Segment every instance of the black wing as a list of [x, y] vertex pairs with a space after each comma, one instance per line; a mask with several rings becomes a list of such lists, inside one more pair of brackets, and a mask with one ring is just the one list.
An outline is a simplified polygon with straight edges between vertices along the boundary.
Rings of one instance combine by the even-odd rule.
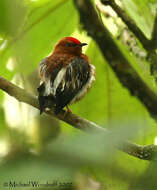
[[[90, 67], [87, 61], [81, 58], [74, 58], [68, 66], [67, 66], [65, 75], [65, 79], [61, 82], [56, 91], [56, 95], [55, 102], [56, 103], [55, 112], [57, 114], [67, 105], [72, 101], [75, 96], [79, 93], [85, 84], [86, 84], [90, 77]], [[65, 83], [64, 85], [64, 89], [63, 87], [63, 83]]]
[[[55, 102], [55, 96], [51, 94], [47, 96], [43, 95], [45, 94], [45, 83], [43, 82], [37, 89], [39, 94], [38, 96], [38, 100], [40, 108], [40, 114], [42, 114], [42, 112], [43, 112], [45, 108], [52, 108], [54, 106]], [[51, 72], [51, 83], [52, 85], [58, 73], [61, 69], [62, 68], [62, 64], [60, 64], [52, 71], [54, 72]], [[46, 69], [45, 70], [46, 64], [46, 59], [44, 59], [40, 64], [40, 72], [41, 76], [43, 72], [44, 75], [46, 73], [44, 73]]]

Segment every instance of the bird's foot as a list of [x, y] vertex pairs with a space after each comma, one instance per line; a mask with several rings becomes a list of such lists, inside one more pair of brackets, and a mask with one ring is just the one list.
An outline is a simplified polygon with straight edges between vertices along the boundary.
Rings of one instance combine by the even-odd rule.
[[68, 108], [70, 107], [66, 106], [66, 113], [72, 113], [72, 111]]
[[73, 113], [72, 112], [69, 108], [70, 107], [66, 106], [66, 109], [64, 113], [64, 117], [66, 117], [69, 113]]

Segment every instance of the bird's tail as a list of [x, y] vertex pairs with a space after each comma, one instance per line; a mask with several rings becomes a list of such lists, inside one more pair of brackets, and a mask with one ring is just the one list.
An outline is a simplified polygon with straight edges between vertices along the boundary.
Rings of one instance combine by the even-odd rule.
[[47, 108], [51, 108], [53, 107], [55, 103], [55, 99], [54, 96], [50, 95], [48, 96], [44, 96], [45, 86], [43, 82], [37, 89], [39, 94], [38, 97], [39, 104], [40, 108], [40, 114], [42, 114], [46, 107]]
[[62, 110], [64, 108], [61, 106], [55, 106], [55, 110], [54, 111], [57, 116]]

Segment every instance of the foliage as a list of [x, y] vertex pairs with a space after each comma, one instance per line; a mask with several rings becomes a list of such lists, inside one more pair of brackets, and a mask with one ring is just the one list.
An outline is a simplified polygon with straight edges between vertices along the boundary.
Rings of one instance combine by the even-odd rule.
[[[39, 112], [28, 106], [18, 102], [0, 91], [0, 144], [1, 148], [0, 153], [1, 158], [0, 167], [0, 187], [11, 180], [19, 183], [28, 183], [31, 181], [37, 181], [42, 184], [47, 182], [52, 183], [56, 180], [60, 186], [54, 187], [57, 189], [61, 189], [62, 182], [65, 189], [81, 189], [79, 185], [82, 184], [84, 179], [88, 182], [87, 175], [91, 180], [90, 185], [96, 183], [104, 189], [126, 190], [133, 189], [145, 189], [156, 190], [154, 178], [152, 180], [152, 189], [149, 183], [144, 182], [150, 179], [146, 172], [153, 173], [156, 177], [156, 162], [151, 164], [147, 161], [143, 161], [120, 152], [115, 151], [114, 147], [116, 143], [120, 143], [122, 139], [128, 139], [140, 144], [153, 144], [156, 140], [156, 129], [157, 125], [140, 101], [129, 93], [127, 89], [123, 87], [110, 67], [101, 54], [99, 49], [94, 41], [87, 36], [80, 26], [78, 14], [72, 0], [60, 0], [56, 1], [46, 0], [11, 0], [0, 0], [0, 65], [1, 63], [0, 75], [34, 93], [39, 83], [36, 76], [36, 83], [31, 78], [37, 69], [40, 60], [50, 54], [55, 43], [61, 38], [65, 36], [75, 36], [81, 40], [88, 41], [88, 47], [85, 51], [89, 57], [91, 62], [96, 68], [96, 80], [94, 86], [81, 102], [71, 106], [73, 112], [102, 126], [109, 129], [115, 130], [119, 137], [117, 139], [108, 135], [104, 137], [100, 134], [95, 136], [83, 134], [64, 123], [60, 124], [52, 118], [43, 120], [39, 119]], [[116, 29], [113, 33], [113, 38], [116, 42], [121, 50], [142, 78], [148, 83], [149, 87], [156, 91], [156, 85], [153, 78], [150, 74], [149, 61], [144, 57], [136, 56], [135, 52], [131, 51], [127, 44], [123, 44], [123, 38], [117, 38], [118, 35], [123, 35], [124, 24], [116, 17], [107, 17], [101, 13], [102, 20], [110, 31], [115, 27]], [[128, 0], [123, 0], [122, 3], [127, 14], [131, 17], [146, 36], [150, 38], [153, 28], [154, 18], [155, 18], [153, 6], [157, 6], [157, 0], [130, 1]], [[141, 46], [140, 42], [135, 40], [140, 52], [145, 52]], [[46, 124], [55, 128], [54, 130], [46, 128]], [[18, 186], [14, 189], [25, 189], [25, 187]], [[55, 189], [52, 186], [43, 188], [47, 189]], [[43, 134], [43, 128], [49, 132]], [[66, 184], [73, 182], [73, 187]], [[41, 185], [35, 189], [43, 189]], [[32, 186], [28, 186], [27, 189], [32, 189]], [[56, 131], [56, 126], [61, 129]], [[47, 133], [53, 133], [52, 136]]]

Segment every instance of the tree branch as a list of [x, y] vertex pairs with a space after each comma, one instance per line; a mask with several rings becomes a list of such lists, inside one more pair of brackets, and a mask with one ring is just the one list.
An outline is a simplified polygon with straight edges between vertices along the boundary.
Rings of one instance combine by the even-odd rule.
[[75, 5], [79, 12], [80, 16], [80, 20], [88, 34], [90, 36], [95, 40], [99, 47], [101, 52], [105, 59], [106, 59], [113, 70], [122, 84], [126, 87], [127, 87], [131, 94], [137, 97], [145, 106], [153, 118], [154, 117], [156, 120], [157, 112], [157, 95], [142, 79], [136, 71], [132, 66], [128, 59], [125, 57], [123, 53], [119, 48], [117, 44], [113, 39], [111, 35], [108, 30], [99, 19], [99, 18], [90, 0], [74, 0]]
[[140, 29], [130, 17], [125, 13], [123, 9], [116, 4], [114, 0], [101, 0], [101, 2], [105, 5], [110, 5], [117, 14], [123, 21], [134, 34], [139, 40], [142, 44], [145, 49], [148, 50], [149, 48], [149, 40], [148, 40]]
[[[46, 113], [63, 121], [67, 123], [76, 128], [89, 133], [92, 132], [97, 133], [95, 132], [102, 133], [102, 132], [105, 134], [112, 134], [111, 132], [103, 128], [92, 122], [75, 115], [71, 113], [67, 113], [63, 110], [60, 114], [56, 115], [52, 112], [54, 111], [45, 111]], [[134, 144], [127, 141], [125, 141], [120, 144], [116, 145], [118, 149], [135, 157], [145, 160], [152, 160], [156, 159], [156, 156], [155, 155], [157, 151], [157, 146], [153, 145], [151, 145], [143, 146]], [[1, 89], [18, 100], [18, 101], [26, 103], [38, 109], [39, 109], [39, 105], [36, 97], [35, 96], [30, 94], [23, 89], [19, 87], [8, 81], [2, 77], [0, 77], [0, 89]]]
[[151, 72], [154, 76], [156, 80], [157, 83], [157, 63], [156, 65], [157, 59], [157, 54], [155, 50], [157, 49], [157, 12], [156, 10], [156, 14], [154, 26], [152, 34], [152, 38], [150, 42], [151, 46], [152, 48], [153, 46], [153, 50], [148, 52], [148, 60], [150, 61], [151, 65]]
[[102, 4], [106, 5], [110, 5], [117, 14], [123, 21], [127, 26], [134, 34], [139, 40], [145, 49], [147, 51], [151, 51], [156, 49], [157, 45], [156, 37], [157, 31], [157, 15], [156, 18], [153, 31], [152, 33], [152, 37], [151, 40], [147, 39], [144, 34], [141, 30], [136, 24], [133, 19], [130, 18], [124, 11], [124, 10], [115, 3], [115, 0], [101, 0]]
[[157, 49], [157, 12], [156, 10], [156, 15], [154, 25], [152, 34], [152, 38], [150, 42], [150, 43], [154, 50]]
[[154, 76], [157, 82], [157, 65], [156, 67], [157, 53], [155, 51], [157, 47], [157, 11], [156, 13], [155, 22], [154, 20], [154, 25], [151, 37], [151, 40], [147, 39], [143, 33], [140, 29], [136, 24], [133, 19], [130, 18], [115, 2], [115, 0], [101, 0], [102, 4], [106, 5], [110, 5], [117, 14], [123, 21], [127, 26], [134, 34], [138, 39], [141, 43], [147, 52], [148, 54], [148, 56], [147, 56], [151, 66], [151, 74], [154, 75]]

